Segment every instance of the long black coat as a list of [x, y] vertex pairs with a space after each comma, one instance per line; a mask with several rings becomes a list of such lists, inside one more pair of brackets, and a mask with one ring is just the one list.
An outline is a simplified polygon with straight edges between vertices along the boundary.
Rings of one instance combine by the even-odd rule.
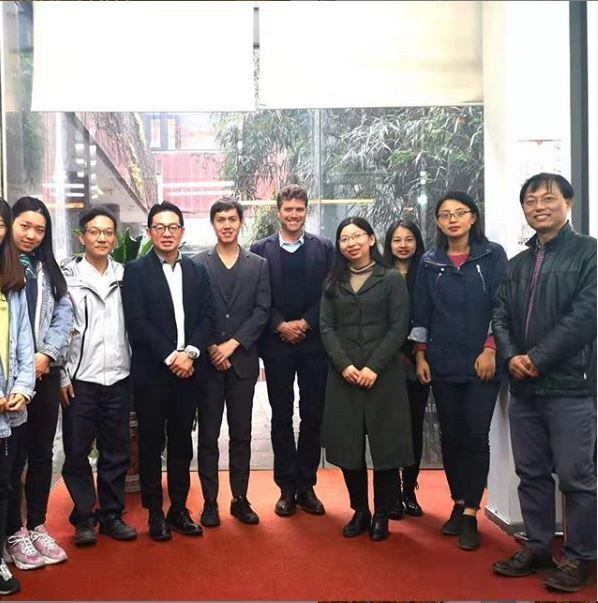
[[[331, 295], [324, 294], [321, 305], [320, 322], [321, 336], [331, 362], [328, 374], [322, 438], [328, 461], [345, 469], [360, 469], [364, 462], [364, 437], [367, 432], [374, 469], [389, 469], [414, 463], [411, 436], [410, 415], [403, 364], [400, 357], [400, 348], [407, 335], [409, 323], [409, 297], [404, 278], [397, 272], [377, 264], [372, 274], [357, 293], [353, 291], [348, 281], [339, 283]], [[348, 383], [342, 376], [342, 371], [351, 364], [360, 369], [366, 366], [379, 375], [370, 391]]]

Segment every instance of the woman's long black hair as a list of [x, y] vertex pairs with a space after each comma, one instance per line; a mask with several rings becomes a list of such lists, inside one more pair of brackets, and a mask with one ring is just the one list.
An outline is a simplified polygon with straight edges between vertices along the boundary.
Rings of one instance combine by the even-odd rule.
[[[367, 220], [358, 216], [353, 217], [348, 217], [341, 221], [336, 231], [335, 248], [335, 253], [331, 269], [327, 277], [324, 282], [324, 290], [327, 296], [331, 294], [339, 282], [348, 278], [348, 261], [342, 254], [340, 250], [339, 238], [342, 231], [348, 225], [353, 224], [367, 233], [367, 234], [376, 238], [375, 234], [371, 226]], [[371, 258], [380, 264], [386, 266], [387, 264], [379, 250], [377, 242], [371, 247]]]
[[41, 200], [33, 197], [25, 196], [17, 200], [12, 209], [13, 220], [22, 213], [29, 211], [39, 213], [44, 217], [46, 225], [45, 235], [38, 248], [38, 252], [44, 268], [47, 272], [55, 299], [58, 300], [67, 294], [67, 285], [63, 274], [55, 258], [52, 245], [52, 224], [50, 215], [46, 206]]
[[416, 273], [420, 262], [421, 257], [425, 251], [425, 247], [422, 235], [418, 226], [415, 222], [408, 220], [400, 219], [390, 226], [386, 233], [385, 239], [383, 256], [386, 262], [391, 266], [395, 265], [395, 257], [393, 256], [391, 244], [395, 231], [400, 227], [407, 229], [413, 234], [416, 242], [416, 248], [415, 253], [411, 259], [406, 277], [406, 281], [409, 291], [412, 291], [415, 280]]
[[[469, 233], [469, 243], [480, 242], [487, 242], [482, 223], [478, 205], [472, 197], [466, 193], [461, 191], [447, 191], [436, 204], [435, 213], [436, 218], [438, 218], [439, 209], [443, 202], [447, 200], [454, 200], [466, 205], [471, 212], [476, 216], [476, 221], [472, 226]], [[446, 250], [448, 247], [448, 239], [437, 225], [437, 231], [436, 244], [438, 247]]]
[[5, 295], [12, 291], [20, 291], [25, 285], [23, 266], [19, 260], [18, 252], [14, 244], [12, 237], [12, 219], [10, 207], [6, 201], [0, 197], [0, 216], [5, 226], [5, 235], [4, 239], [0, 245], [0, 290]]

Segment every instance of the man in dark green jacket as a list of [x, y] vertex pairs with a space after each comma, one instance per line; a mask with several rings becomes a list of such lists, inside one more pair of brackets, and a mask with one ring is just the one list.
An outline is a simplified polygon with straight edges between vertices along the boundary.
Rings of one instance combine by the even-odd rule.
[[[566, 218], [573, 202], [573, 188], [561, 175], [542, 173], [529, 178], [521, 189], [520, 200], [527, 222], [537, 233], [528, 242], [528, 248], [509, 261], [507, 277], [498, 291], [492, 326], [498, 346], [508, 362], [511, 396], [509, 412], [512, 444], [516, 471], [520, 479], [518, 491], [528, 541], [524, 549], [517, 551], [510, 559], [496, 562], [493, 567], [497, 574], [509, 576], [524, 576], [545, 569], [552, 570], [543, 583], [551, 590], [575, 592], [584, 588], [592, 578], [596, 549], [596, 239], [575, 232]], [[555, 530], [555, 498], [553, 472], [559, 477], [559, 488], [565, 499], [564, 509], [567, 532], [562, 559], [555, 568], [552, 558], [552, 540]]]

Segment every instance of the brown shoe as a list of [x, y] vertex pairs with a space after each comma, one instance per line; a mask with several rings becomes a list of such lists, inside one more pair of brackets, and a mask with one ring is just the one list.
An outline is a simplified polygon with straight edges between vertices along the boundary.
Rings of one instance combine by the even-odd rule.
[[543, 552], [535, 552], [527, 548], [523, 548], [515, 552], [509, 559], [498, 561], [493, 564], [493, 570], [496, 574], [509, 577], [522, 577], [530, 575], [536, 572], [554, 570], [556, 566], [549, 551]]
[[550, 590], [569, 592], [577, 592], [584, 589], [591, 581], [593, 576], [594, 562], [587, 560], [565, 558], [558, 563], [557, 568], [548, 575], [544, 581], [545, 587]]

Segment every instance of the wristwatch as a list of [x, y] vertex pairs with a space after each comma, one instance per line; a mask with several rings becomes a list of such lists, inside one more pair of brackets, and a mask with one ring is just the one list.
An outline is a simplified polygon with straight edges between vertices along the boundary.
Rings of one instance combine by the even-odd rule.
[[190, 359], [194, 360], [198, 358], [200, 355], [200, 351], [194, 346], [189, 345], [184, 348], [184, 351]]

